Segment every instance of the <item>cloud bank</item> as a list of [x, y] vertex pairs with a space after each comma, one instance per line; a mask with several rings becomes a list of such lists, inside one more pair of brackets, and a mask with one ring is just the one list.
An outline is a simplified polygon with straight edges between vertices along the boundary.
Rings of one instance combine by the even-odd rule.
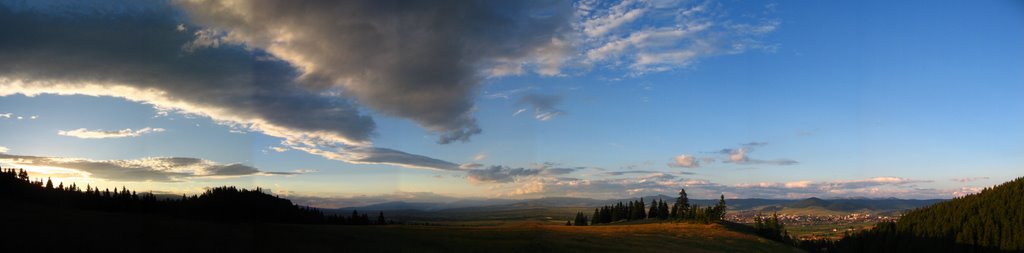
[[468, 167], [466, 168], [474, 168], [466, 170], [466, 177], [470, 182], [479, 183], [508, 183], [527, 178], [542, 176], [552, 176], [569, 174], [576, 171], [584, 169], [584, 167], [556, 167], [558, 164], [547, 162], [549, 163], [536, 164], [530, 168], [514, 168], [506, 166], [496, 165], [481, 169], [477, 168], [482, 166]]
[[219, 164], [205, 159], [182, 157], [153, 157], [129, 160], [97, 160], [77, 158], [47, 157], [4, 154], [0, 154], [0, 163], [10, 166], [25, 166], [30, 172], [36, 167], [53, 167], [73, 170], [81, 173], [85, 176], [115, 181], [180, 182], [189, 178], [220, 177], [230, 177], [254, 175], [287, 175], [295, 174], [299, 172], [264, 172], [256, 168], [246, 165], [237, 163], [229, 164]]
[[684, 187], [694, 198], [716, 198], [720, 193], [732, 198], [761, 198], [784, 199], [816, 197], [829, 198], [842, 198], [859, 197], [880, 198], [900, 195], [906, 198], [948, 198], [976, 192], [977, 189], [964, 188], [956, 189], [944, 189], [922, 188], [918, 184], [933, 182], [928, 180], [918, 180], [896, 177], [877, 177], [855, 180], [773, 182], [727, 185], [703, 179], [682, 178], [664, 173], [653, 173], [635, 177], [592, 179], [558, 178], [554, 177], [537, 177], [504, 187], [497, 188], [499, 196], [537, 197], [552, 196], [573, 196], [603, 198], [621, 198], [624, 193], [629, 196], [643, 196], [661, 194], [672, 196]]

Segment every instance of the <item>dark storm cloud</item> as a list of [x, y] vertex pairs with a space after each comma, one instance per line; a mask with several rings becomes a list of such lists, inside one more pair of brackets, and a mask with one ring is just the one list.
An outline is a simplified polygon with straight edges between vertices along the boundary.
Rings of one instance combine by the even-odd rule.
[[[41, 94], [111, 96], [154, 105], [158, 109], [207, 116], [220, 123], [241, 127], [284, 139], [291, 147], [330, 158], [353, 163], [382, 163], [406, 167], [448, 169], [454, 166], [448, 162], [389, 149], [369, 146], [376, 125], [370, 116], [364, 115], [349, 98], [337, 95], [337, 89], [327, 86], [309, 85], [309, 76], [297, 69], [295, 64], [274, 56], [263, 49], [241, 45], [216, 36], [221, 33], [182, 24], [185, 17], [182, 11], [162, 2], [97, 2], [32, 1], [31, 2], [0, 2], [0, 67], [0, 96], [22, 94], [31, 96]], [[428, 89], [391, 87], [395, 100], [376, 103], [443, 100], [451, 89], [437, 85]], [[458, 140], [479, 132], [472, 118], [464, 117], [464, 126], [450, 128], [443, 136], [450, 140]], [[245, 173], [238, 167], [224, 167], [225, 173]], [[422, 105], [430, 108], [424, 114], [436, 114], [444, 108]], [[318, 51], [319, 54], [347, 54], [340, 51]], [[468, 101], [467, 94], [454, 94], [452, 100], [459, 97]], [[376, 88], [369, 88], [374, 92], [385, 92]], [[383, 71], [376, 74], [399, 74]]]
[[139, 181], [178, 182], [188, 178], [211, 177], [226, 177], [256, 175], [283, 175], [279, 172], [262, 172], [258, 169], [250, 166], [236, 163], [232, 164], [218, 164], [211, 161], [196, 158], [180, 157], [156, 157], [128, 160], [96, 160], [76, 158], [48, 157], [0, 154], [0, 162], [10, 165], [19, 166], [41, 166], [63, 168], [84, 172], [93, 177], [116, 181]]
[[300, 80], [305, 87], [328, 88], [341, 88], [345, 97], [351, 97], [377, 111], [410, 119], [433, 132], [441, 134], [439, 143], [468, 141], [470, 136], [482, 132], [471, 113], [474, 97], [487, 71], [507, 65], [524, 62], [545, 49], [566, 44], [558, 35], [571, 29], [569, 20], [573, 10], [571, 2], [562, 1], [357, 1], [197, 1], [175, 1], [195, 23], [224, 33], [223, 40], [263, 49], [305, 70]]
[[353, 141], [368, 141], [375, 125], [370, 117], [362, 115], [348, 100], [320, 95], [313, 91], [300, 88], [292, 82], [299, 74], [286, 62], [269, 58], [264, 53], [250, 51], [238, 46], [222, 46], [216, 50], [199, 50], [189, 53], [182, 52], [181, 47], [193, 39], [192, 33], [176, 31], [179, 20], [177, 12], [165, 6], [154, 6], [143, 11], [117, 14], [99, 11], [92, 13], [45, 12], [30, 10], [17, 11], [0, 4], [0, 33], [4, 38], [0, 43], [0, 77], [9, 80], [20, 80], [34, 83], [23, 85], [26, 93], [47, 89], [88, 89], [87, 84], [124, 85], [143, 90], [150, 89], [161, 92], [164, 102], [187, 103], [190, 107], [213, 108], [228, 111], [233, 117], [263, 121], [269, 124], [295, 130], [312, 132], [319, 131], [329, 132]]

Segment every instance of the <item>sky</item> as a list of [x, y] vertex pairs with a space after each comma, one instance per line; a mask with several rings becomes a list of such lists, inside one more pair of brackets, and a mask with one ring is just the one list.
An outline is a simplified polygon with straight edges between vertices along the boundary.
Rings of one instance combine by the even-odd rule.
[[214, 186], [259, 187], [313, 206], [340, 207], [399, 200], [427, 202], [474, 198], [533, 198], [557, 196], [619, 198], [674, 194], [683, 187], [695, 198], [890, 198], [952, 198], [1022, 176], [1024, 163], [1024, 4], [1011, 1], [890, 1], [822, 2], [629, 0], [623, 1], [175, 1], [0, 1], [0, 166], [26, 168], [31, 176], [68, 184], [129, 188], [160, 193], [197, 193]]

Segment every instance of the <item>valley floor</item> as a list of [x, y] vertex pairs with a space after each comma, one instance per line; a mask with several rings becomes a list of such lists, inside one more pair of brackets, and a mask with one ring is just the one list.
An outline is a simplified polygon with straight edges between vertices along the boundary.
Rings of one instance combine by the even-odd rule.
[[77, 251], [194, 252], [471, 252], [801, 252], [795, 248], [754, 236], [735, 226], [667, 223], [573, 227], [537, 221], [470, 223], [425, 226], [421, 225], [349, 226], [248, 223], [227, 223], [184, 220], [160, 216], [80, 211], [57, 210], [32, 206], [5, 206], [0, 212], [5, 221], [0, 231], [4, 235], [0, 250], [6, 252], [41, 251], [46, 252], [73, 249]]

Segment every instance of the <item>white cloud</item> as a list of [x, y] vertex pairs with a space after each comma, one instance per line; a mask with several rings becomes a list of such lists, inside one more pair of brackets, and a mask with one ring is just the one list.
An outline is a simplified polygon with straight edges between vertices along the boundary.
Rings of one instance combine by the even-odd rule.
[[268, 148], [276, 152], [285, 152], [290, 149], [283, 147], [277, 146], [273, 146]]
[[729, 153], [729, 160], [733, 162], [744, 162], [748, 160], [746, 156], [747, 151], [746, 148], [738, 148]]
[[[643, 1], [624, 0], [602, 13], [594, 14], [591, 18], [583, 20], [583, 30], [585, 34], [591, 37], [595, 37], [603, 35], [623, 25], [634, 21], [641, 17], [647, 10]], [[585, 11], [592, 11], [590, 9]]]
[[669, 166], [674, 167], [695, 168], [700, 166], [700, 162], [696, 157], [692, 155], [682, 154], [683, 155], [676, 156], [673, 163], [670, 163]]
[[0, 153], [5, 153], [9, 152], [9, 148], [2, 146], [0, 146]]
[[133, 130], [129, 128], [120, 130], [89, 130], [85, 128], [81, 128], [72, 130], [64, 130], [58, 131], [58, 135], [87, 139], [119, 138], [132, 137], [138, 137], [145, 134], [164, 132], [166, 130], [162, 128], [153, 128], [148, 127], [136, 130]]
[[2, 113], [4, 114], [0, 114], [0, 118], [10, 118], [12, 117], [12, 113]]

